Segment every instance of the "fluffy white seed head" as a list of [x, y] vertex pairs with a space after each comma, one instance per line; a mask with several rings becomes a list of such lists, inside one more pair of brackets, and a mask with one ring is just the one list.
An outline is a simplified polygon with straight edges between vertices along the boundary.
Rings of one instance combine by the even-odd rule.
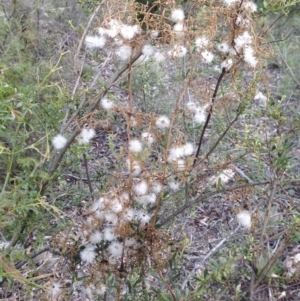
[[116, 236], [115, 235], [114, 229], [112, 228], [105, 228], [103, 231], [103, 239], [109, 241], [110, 241], [114, 240]]
[[107, 34], [107, 29], [102, 27], [99, 27], [98, 30], [98, 34], [101, 36], [103, 36]]
[[175, 33], [175, 34], [179, 35], [183, 35], [181, 34], [188, 29], [186, 27], [183, 23], [179, 22], [180, 23], [176, 23], [173, 28], [173, 29]]
[[242, 7], [246, 10], [252, 12], [252, 13], [257, 11], [257, 6], [254, 2], [250, 1], [245, 1], [244, 3], [243, 1], [243, 5]]
[[202, 37], [197, 37], [195, 41], [195, 43], [197, 51], [201, 51], [199, 50], [206, 48], [209, 44], [209, 39], [205, 36], [200, 36]]
[[95, 249], [96, 248], [92, 245], [87, 245], [84, 250], [83, 249], [80, 253], [80, 256], [82, 261], [88, 263], [92, 263], [96, 256]]
[[199, 110], [198, 109], [194, 115], [194, 122], [198, 124], [204, 124], [206, 120], [207, 116], [207, 114], [205, 110], [203, 109]]
[[103, 36], [86, 36], [85, 41], [86, 47], [89, 48], [102, 48], [104, 47], [106, 42], [106, 38]]
[[110, 210], [115, 213], [120, 213], [123, 209], [123, 205], [121, 201], [118, 198], [114, 198], [114, 200], [113, 198], [109, 204], [110, 204]]
[[184, 156], [188, 157], [192, 155], [193, 155], [194, 151], [194, 145], [192, 143], [188, 142], [187, 143], [183, 145], [183, 150]]
[[244, 53], [244, 60], [250, 67], [255, 68], [258, 62], [255, 56], [254, 55], [254, 51], [252, 47], [248, 46], [246, 48], [245, 46]]
[[235, 3], [241, 1], [239, 0], [223, 0], [226, 5], [229, 6], [233, 5]]
[[145, 144], [150, 145], [155, 141], [155, 139], [153, 135], [151, 133], [147, 132], [143, 132], [141, 135], [141, 139]]
[[264, 106], [264, 108], [267, 104], [267, 97], [261, 92], [259, 92], [255, 95], [254, 100], [254, 101], [258, 103], [260, 106]]
[[154, 204], [156, 201], [156, 195], [153, 193], [149, 193], [151, 194], [147, 194], [141, 197], [143, 202], [147, 204]]
[[135, 211], [133, 208], [126, 208], [128, 209], [124, 210], [121, 218], [126, 221], [132, 221], [135, 217], [136, 212]]
[[100, 243], [103, 239], [103, 234], [101, 232], [97, 230], [98, 231], [93, 232], [90, 236], [90, 239], [89, 240], [91, 244], [95, 244]]
[[155, 181], [157, 182], [153, 182], [151, 186], [151, 191], [156, 194], [158, 194], [162, 191], [163, 187], [163, 185], [159, 182]]
[[221, 64], [221, 69], [225, 68], [225, 70], [230, 70], [230, 68], [231, 68], [233, 64], [233, 60], [229, 58], [229, 59], [224, 60]]
[[170, 119], [166, 116], [161, 116], [157, 118], [156, 123], [156, 127], [162, 130], [166, 130], [165, 129], [169, 128], [170, 124]]
[[143, 46], [142, 53], [146, 56], [152, 56], [154, 53], [155, 49], [152, 45], [148, 44], [147, 44]]
[[122, 25], [123, 24], [119, 21], [115, 19], [111, 19], [108, 24], [109, 28], [106, 32], [106, 34], [110, 36], [111, 38], [115, 38], [120, 32]]
[[113, 101], [108, 99], [109, 98], [102, 98], [100, 103], [103, 109], [108, 110], [110, 110], [114, 108], [115, 106], [115, 105]]
[[217, 48], [220, 52], [225, 53], [229, 53], [230, 48], [228, 44], [229, 43], [223, 42], [221, 42], [221, 43], [217, 45]]
[[169, 182], [168, 185], [170, 189], [174, 192], [178, 191], [179, 190], [181, 185], [180, 186], [180, 182], [171, 181], [173, 182]]
[[186, 104], [186, 108], [191, 112], [195, 112], [197, 108], [197, 104], [195, 102], [191, 101], [190, 101]]
[[186, 165], [185, 160], [181, 159], [177, 160], [177, 171], [184, 171], [186, 169]]
[[142, 169], [138, 162], [134, 160], [130, 161], [130, 159], [127, 159], [127, 166], [128, 170], [132, 172], [132, 175], [136, 177], [139, 176], [142, 170]]
[[250, 212], [246, 211], [242, 211], [238, 213], [236, 217], [238, 222], [243, 228], [248, 229], [251, 227], [251, 216]]
[[248, 31], [246, 31], [242, 34], [241, 34], [234, 39], [235, 44], [236, 48], [238, 48], [239, 49], [251, 44], [252, 42], [252, 38], [250, 34], [249, 35]]
[[208, 179], [208, 183], [212, 185], [214, 185], [218, 183], [219, 181], [223, 184], [225, 184], [234, 177], [235, 174], [233, 170], [231, 169], [225, 169], [216, 176], [213, 176]]
[[63, 135], [59, 134], [55, 136], [52, 140], [52, 142], [54, 149], [59, 150], [64, 148], [67, 144], [67, 140]]
[[136, 27], [128, 25], [122, 25], [121, 28], [120, 33], [123, 38], [127, 40], [129, 40], [133, 39], [137, 32], [137, 31]]
[[183, 146], [178, 146], [170, 148], [169, 153], [168, 162], [170, 162], [170, 163], [175, 161], [180, 158], [184, 156], [184, 150]]
[[141, 225], [145, 225], [145, 224], [149, 223], [149, 222], [151, 218], [150, 216], [145, 213], [141, 211], [139, 212], [138, 213], [138, 219]]
[[246, 18], [245, 19], [242, 15], [238, 15], [236, 19], [236, 22], [235, 22], [237, 26], [247, 28], [250, 26], [250, 20]]
[[171, 14], [171, 17], [172, 21], [177, 22], [183, 21], [185, 17], [184, 12], [181, 8], [177, 8], [173, 10]]
[[118, 222], [118, 216], [113, 212], [106, 212], [104, 215], [105, 219], [107, 222], [113, 224], [111, 225], [116, 225]]
[[132, 152], [136, 153], [141, 152], [143, 147], [141, 142], [139, 141], [140, 140], [134, 139], [130, 141], [129, 142], [128, 150], [131, 152]]
[[94, 129], [90, 129], [84, 128], [78, 136], [77, 138], [78, 142], [80, 145], [83, 144], [88, 144], [92, 138], [94, 138], [96, 135], [96, 131]]
[[139, 182], [133, 186], [133, 191], [134, 191], [136, 195], [141, 196], [139, 195], [144, 195], [146, 194], [148, 189], [148, 185], [146, 181], [144, 180], [143, 180]]
[[154, 58], [157, 63], [160, 63], [164, 61], [165, 60], [165, 56], [160, 52], [158, 51], [154, 53]]
[[125, 60], [124, 61], [129, 59], [132, 53], [132, 48], [128, 45], [122, 45], [116, 52], [116, 53], [120, 58], [121, 60]]
[[94, 212], [96, 212], [98, 210], [103, 210], [105, 207], [105, 202], [106, 202], [104, 198], [102, 197], [101, 196], [98, 200], [93, 203], [91, 210]]
[[174, 45], [173, 49], [168, 52], [168, 54], [171, 58], [175, 59], [176, 58], [180, 58], [184, 57], [187, 53], [187, 48], [184, 46], [176, 44], [177, 45]]
[[109, 246], [108, 249], [107, 249], [110, 254], [114, 257], [118, 258], [122, 256], [123, 247], [122, 243], [121, 243], [117, 241], [113, 241]]
[[58, 282], [53, 282], [49, 288], [49, 295], [50, 295], [56, 299], [59, 294], [61, 293], [61, 289], [62, 285]]
[[211, 52], [207, 50], [205, 50], [201, 52], [201, 56], [203, 61], [208, 64], [212, 62], [214, 58], [214, 54]]

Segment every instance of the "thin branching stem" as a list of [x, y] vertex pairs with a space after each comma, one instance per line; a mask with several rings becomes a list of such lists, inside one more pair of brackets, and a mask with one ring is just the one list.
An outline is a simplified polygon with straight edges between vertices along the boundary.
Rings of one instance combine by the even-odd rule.
[[207, 118], [201, 133], [198, 145], [196, 154], [194, 159], [193, 166], [195, 166], [197, 160], [200, 153], [201, 146], [203, 141], [204, 134], [207, 128], [212, 115], [213, 109], [213, 104], [216, 98], [220, 85], [225, 74], [226, 72], [224, 67], [219, 77], [213, 94], [209, 111]]
[[157, 229], [163, 226], [190, 207], [207, 199], [207, 198], [212, 197], [217, 194], [223, 194], [229, 192], [247, 187], [252, 187], [261, 185], [265, 185], [269, 183], [269, 181], [265, 181], [263, 182], [256, 182], [251, 184], [249, 183], [245, 184], [241, 184], [234, 186], [226, 188], [221, 189], [218, 191], [210, 192], [205, 194], [201, 196], [198, 196], [193, 199], [186, 204], [181, 207], [167, 217], [165, 218], [156, 225]]

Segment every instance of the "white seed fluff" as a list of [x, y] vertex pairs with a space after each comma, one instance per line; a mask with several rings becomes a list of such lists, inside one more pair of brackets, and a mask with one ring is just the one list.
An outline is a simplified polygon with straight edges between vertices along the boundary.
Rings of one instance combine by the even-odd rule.
[[243, 3], [243, 8], [246, 10], [250, 10], [248, 11], [253, 12], [257, 11], [257, 5], [251, 1], [248, 1]]
[[194, 145], [192, 143], [188, 142], [184, 145], [183, 144], [183, 148], [184, 156], [188, 157], [192, 155], [193, 155], [194, 151]]
[[223, 0], [226, 5], [229, 6], [241, 0]]
[[205, 123], [207, 116], [206, 111], [202, 109], [201, 110], [197, 110], [195, 114], [194, 115], [194, 122], [198, 124], [202, 124]]
[[214, 54], [211, 52], [207, 50], [205, 50], [201, 52], [201, 56], [204, 62], [208, 64], [212, 62], [214, 58]]
[[224, 170], [220, 173], [218, 177], [219, 177], [222, 183], [226, 184], [229, 180], [233, 178], [235, 174], [233, 170], [231, 169], [226, 169]]
[[129, 40], [133, 39], [136, 33], [136, 28], [134, 26], [126, 25], [122, 25], [121, 28], [121, 32], [120, 30], [121, 35], [124, 39]]
[[209, 40], [206, 36], [202, 36], [197, 38], [196, 37], [195, 43], [197, 50], [198, 51], [199, 51], [204, 48], [206, 48], [209, 44]]
[[82, 261], [88, 263], [92, 263], [96, 256], [96, 254], [94, 250], [95, 250], [95, 247], [92, 245], [87, 245], [84, 250], [83, 249], [80, 253], [80, 256]]
[[228, 59], [224, 60], [221, 64], [221, 69], [225, 68], [225, 70], [230, 70], [230, 68], [231, 68], [233, 64], [233, 60], [231, 59]]
[[113, 212], [106, 212], [104, 215], [106, 221], [112, 224], [112, 225], [116, 225], [118, 222], [118, 216]]
[[235, 45], [238, 49], [246, 46], [247, 45], [251, 44], [252, 42], [252, 38], [250, 34], [246, 31], [242, 34], [241, 34], [234, 39]]
[[122, 201], [117, 198], [116, 198], [112, 200], [111, 199], [110, 206], [110, 210], [115, 213], [119, 213], [123, 210], [123, 206], [121, 202]]
[[160, 52], [158, 51], [154, 53], [154, 58], [157, 63], [160, 63], [164, 61], [165, 60], [165, 56]]
[[148, 44], [147, 44], [143, 46], [142, 53], [146, 56], [152, 56], [154, 53], [155, 49], [152, 45]]
[[147, 204], [154, 204], [156, 201], [156, 195], [153, 193], [152, 193], [145, 195], [141, 196], [142, 201]]
[[111, 228], [105, 228], [103, 231], [103, 236], [104, 240], [111, 241], [115, 239], [115, 234], [113, 229]]
[[94, 138], [96, 135], [96, 131], [94, 129], [90, 129], [84, 128], [78, 136], [77, 138], [78, 142], [80, 145], [83, 144], [88, 144], [92, 138]]
[[187, 48], [181, 45], [175, 44], [177, 45], [174, 45], [173, 49], [168, 52], [168, 55], [172, 58], [180, 58], [184, 57], [187, 53]]
[[180, 182], [178, 182], [172, 181], [174, 182], [169, 182], [169, 183], [168, 185], [171, 190], [175, 192], [179, 190], [180, 188]]
[[157, 182], [153, 182], [151, 186], [151, 191], [156, 194], [158, 194], [162, 191], [163, 187], [163, 185], [159, 182], [155, 181]]
[[106, 32], [106, 34], [112, 38], [115, 38], [120, 32], [122, 25], [123, 24], [119, 21], [115, 19], [111, 19], [108, 24], [109, 28], [110, 27]]
[[245, 46], [244, 53], [244, 60], [248, 65], [249, 63], [250, 67], [256, 67], [256, 66], [258, 62], [255, 56], [254, 55], [254, 51], [252, 47], [248, 46], [246, 48]]
[[191, 101], [190, 101], [186, 104], [186, 108], [191, 112], [195, 112], [197, 108], [197, 104], [195, 102]]
[[120, 58], [120, 59], [124, 60], [128, 60], [130, 57], [132, 53], [132, 48], [128, 45], [122, 45], [116, 52], [116, 53]]
[[51, 285], [50, 289], [49, 287], [50, 294], [53, 296], [51, 297], [56, 297], [60, 294], [62, 285], [58, 282], [53, 282]]
[[126, 208], [128, 209], [124, 210], [122, 217], [122, 219], [124, 219], [126, 221], [132, 221], [134, 219], [135, 215], [136, 214], [134, 209], [132, 208]]
[[153, 135], [151, 133], [147, 132], [143, 132], [141, 135], [141, 139], [145, 144], [150, 145], [155, 141], [155, 139]]
[[265, 107], [267, 103], [267, 97], [261, 92], [259, 92], [255, 95], [254, 100], [259, 103], [259, 105], [263, 106]]
[[107, 249], [110, 254], [114, 257], [118, 258], [122, 256], [123, 247], [122, 243], [121, 243], [117, 241], [113, 241], [109, 246], [108, 249]]
[[98, 34], [101, 36], [103, 36], [107, 34], [107, 29], [102, 27], [99, 27], [98, 30]]
[[102, 98], [100, 103], [103, 109], [108, 110], [110, 110], [114, 108], [115, 106], [114, 102], [106, 98]]
[[172, 21], [177, 22], [183, 21], [185, 17], [184, 12], [181, 8], [177, 8], [173, 10], [171, 14], [171, 17]]
[[177, 170], [180, 171], [184, 171], [186, 167], [186, 165], [185, 160], [181, 159], [180, 159], [178, 160], [177, 161]]
[[129, 144], [128, 148], [130, 152], [135, 152], [133, 153], [141, 152], [143, 147], [141, 142], [139, 140], [135, 139], [130, 141], [129, 140]]
[[[133, 176], [137, 176], [141, 174], [142, 169], [138, 162], [136, 161], [132, 161], [130, 164], [130, 159], [127, 159], [127, 166], [129, 171], [131, 171]], [[130, 165], [131, 163], [131, 167]]]
[[170, 119], [166, 116], [161, 116], [157, 118], [156, 123], [156, 127], [162, 130], [169, 128], [170, 124]]
[[217, 49], [221, 52], [224, 53], [228, 53], [230, 49], [229, 45], [227, 45], [229, 44], [225, 42], [221, 42], [221, 43], [217, 45]]
[[103, 240], [103, 236], [101, 232], [99, 231], [95, 231], [92, 235], [91, 233], [90, 240], [89, 238], [90, 243], [95, 244], [99, 243]]
[[103, 36], [86, 36], [85, 41], [86, 47], [89, 48], [102, 48], [104, 47], [106, 42], [106, 38]]
[[146, 181], [144, 180], [141, 181], [133, 186], [133, 191], [134, 191], [136, 195], [141, 196], [139, 195], [144, 195], [146, 194], [148, 189], [148, 185]]
[[54, 149], [59, 150], [64, 148], [67, 144], [67, 140], [63, 135], [59, 134], [55, 136], [52, 140], [52, 142]]
[[242, 211], [238, 213], [236, 217], [238, 222], [243, 228], [248, 229], [251, 227], [251, 214], [247, 211]]
[[145, 224], [149, 223], [149, 222], [151, 218], [150, 216], [145, 213], [141, 211], [139, 212], [138, 213], [138, 220], [140, 221], [141, 225], [145, 225]]
[[175, 146], [177, 147], [170, 148], [169, 153], [169, 157], [173, 158], [173, 160], [176, 160], [184, 156], [184, 150], [183, 146]]
[[180, 22], [178, 23], [176, 23], [173, 28], [173, 29], [175, 33], [175, 34], [180, 35], [185, 31], [187, 30], [186, 26], [182, 23]]

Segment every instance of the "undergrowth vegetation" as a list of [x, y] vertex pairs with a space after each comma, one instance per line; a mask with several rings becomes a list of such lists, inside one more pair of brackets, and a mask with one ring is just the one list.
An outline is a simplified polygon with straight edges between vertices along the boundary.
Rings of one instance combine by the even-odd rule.
[[[297, 37], [289, 44], [290, 32], [283, 23], [296, 24], [297, 16], [291, 11], [298, 1], [284, 2], [275, 0], [256, 4], [250, 0], [178, 1], [116, 1], [43, 2], [33, 6], [26, 0], [17, 3], [8, 1], [2, 4], [0, 19], [0, 184], [0, 214], [1, 243], [0, 268], [1, 298], [8, 300], [264, 300], [299, 300], [300, 247], [299, 226], [299, 138], [300, 120], [298, 99], [299, 95]], [[299, 28], [293, 24], [292, 31], [297, 34]]]

